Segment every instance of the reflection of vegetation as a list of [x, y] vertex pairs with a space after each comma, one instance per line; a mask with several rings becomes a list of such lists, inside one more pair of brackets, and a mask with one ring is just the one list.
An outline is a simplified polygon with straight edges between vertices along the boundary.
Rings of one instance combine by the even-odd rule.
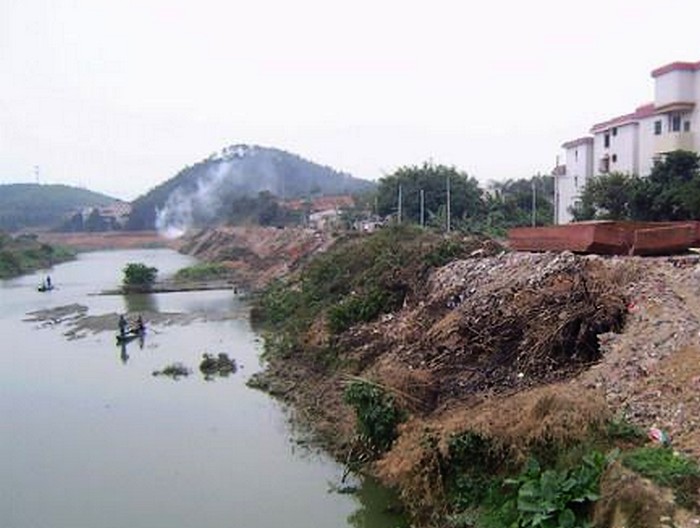
[[126, 291], [138, 291], [142, 292], [150, 290], [156, 279], [158, 268], [148, 266], [142, 263], [128, 263], [123, 270], [124, 275], [123, 280], [123, 286]]
[[76, 254], [65, 248], [55, 247], [40, 243], [34, 235], [26, 235], [15, 237], [0, 232], [0, 278], [6, 278], [16, 276], [43, 268], [47, 268], [57, 263], [72, 259]]
[[130, 313], [153, 312], [158, 312], [158, 307], [157, 298], [155, 295], [148, 293], [132, 293], [123, 296], [125, 304], [126, 312]]
[[406, 518], [402, 515], [398, 499], [392, 491], [381, 486], [372, 479], [365, 478], [354, 495], [358, 503], [358, 509], [349, 516], [347, 520], [349, 525], [358, 528], [408, 528], [409, 524]]

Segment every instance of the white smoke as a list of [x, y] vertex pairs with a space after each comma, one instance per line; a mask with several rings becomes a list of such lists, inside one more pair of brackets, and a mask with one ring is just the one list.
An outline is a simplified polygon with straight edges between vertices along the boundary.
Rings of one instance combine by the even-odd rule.
[[182, 187], [176, 189], [168, 198], [162, 209], [156, 209], [156, 227], [160, 235], [170, 238], [177, 238], [181, 236], [194, 226], [196, 220], [213, 218], [221, 204], [222, 187], [225, 179], [231, 168], [229, 163], [220, 163], [197, 181], [196, 188], [193, 192], [185, 192]]

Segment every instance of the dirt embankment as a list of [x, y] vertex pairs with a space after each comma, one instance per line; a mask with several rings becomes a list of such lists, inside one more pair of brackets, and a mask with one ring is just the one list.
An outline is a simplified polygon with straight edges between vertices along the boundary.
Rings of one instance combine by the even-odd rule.
[[326, 250], [334, 241], [330, 233], [301, 228], [285, 228], [281, 229], [255, 226], [242, 226], [240, 227], [223, 227], [203, 230], [188, 236], [182, 242], [181, 251], [208, 262], [218, 262], [226, 264], [232, 271], [237, 283], [254, 290], [261, 288], [272, 280], [288, 273], [316, 253]]
[[[302, 418], [311, 422], [339, 455], [353, 450], [355, 413], [343, 402], [343, 391], [349, 377], [368, 379], [395, 394], [409, 415], [391, 449], [372, 465], [372, 471], [386, 482], [399, 486], [408, 502], [428, 508], [440, 503], [441, 476], [452, 434], [473, 430], [497, 443], [512, 461], [549, 441], [573, 445], [611, 419], [625, 420], [644, 429], [657, 426], [669, 434], [674, 449], [700, 460], [700, 263], [697, 257], [651, 258], [623, 258], [581, 257], [569, 253], [553, 254], [502, 253], [498, 256], [460, 260], [436, 270], [425, 285], [424, 294], [378, 321], [353, 327], [339, 336], [330, 336], [321, 323], [313, 326], [303, 355], [273, 359], [263, 381], [271, 391], [294, 403]], [[342, 355], [341, 367], [330, 372], [319, 364], [318, 355], [330, 346]], [[695, 526], [697, 520], [664, 503], [663, 512], [675, 518], [676, 526]], [[614, 509], [609, 500], [599, 503]]]

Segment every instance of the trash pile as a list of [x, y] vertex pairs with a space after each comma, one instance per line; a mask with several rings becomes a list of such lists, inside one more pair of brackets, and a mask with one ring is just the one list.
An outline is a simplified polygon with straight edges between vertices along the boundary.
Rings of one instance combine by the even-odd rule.
[[379, 322], [351, 331], [340, 344], [365, 342], [356, 353], [366, 355], [361, 363], [368, 364], [370, 358], [384, 356], [382, 360], [408, 369], [431, 372], [438, 395], [436, 405], [485, 391], [503, 393], [571, 378], [601, 358], [598, 335], [622, 330], [627, 312], [627, 303], [623, 288], [629, 278], [598, 258], [582, 257], [569, 253], [539, 255], [504, 253], [494, 257], [459, 260], [436, 271], [426, 286], [427, 293], [421, 302]]

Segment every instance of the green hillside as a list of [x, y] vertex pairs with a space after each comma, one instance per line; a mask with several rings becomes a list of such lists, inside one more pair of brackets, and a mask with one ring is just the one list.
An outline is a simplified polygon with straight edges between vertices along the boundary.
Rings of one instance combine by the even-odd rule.
[[40, 184], [6, 184], [0, 186], [0, 230], [15, 231], [25, 228], [54, 227], [63, 222], [68, 214], [78, 209], [87, 207], [106, 206], [116, 199], [84, 189], [64, 185]]
[[173, 177], [134, 201], [127, 229], [137, 230], [152, 229], [156, 226], [158, 211], [160, 211], [160, 223], [171, 224], [204, 225], [217, 222], [230, 217], [232, 204], [243, 198], [256, 198], [261, 192], [284, 199], [307, 198], [311, 196], [353, 194], [373, 188], [375, 184], [309, 161], [299, 156], [278, 149], [249, 145], [233, 145], [192, 166], [186, 167]]

